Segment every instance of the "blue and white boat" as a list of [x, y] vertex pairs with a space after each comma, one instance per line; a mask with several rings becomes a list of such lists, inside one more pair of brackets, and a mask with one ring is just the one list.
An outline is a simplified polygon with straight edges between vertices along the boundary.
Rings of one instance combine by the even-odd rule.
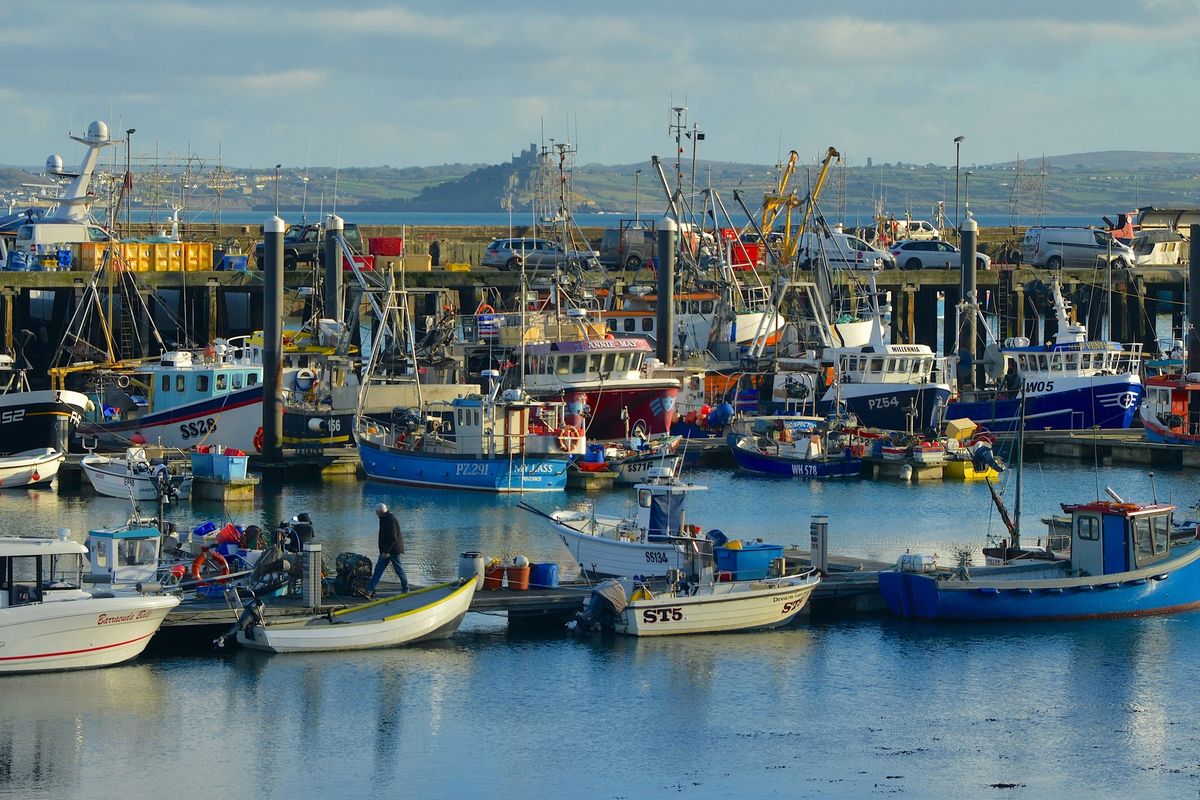
[[847, 437], [830, 436], [828, 430], [824, 430], [819, 422], [813, 421], [795, 431], [786, 428], [778, 438], [750, 433], [730, 433], [726, 439], [734, 458], [740, 468], [751, 472], [816, 479], [858, 476], [863, 462], [861, 450], [856, 454]]
[[903, 555], [897, 568], [879, 573], [879, 587], [889, 609], [898, 615], [930, 620], [992, 621], [997, 620], [1053, 620], [1122, 617], [1172, 613], [1200, 607], [1200, 543], [1193, 532], [1183, 538], [1172, 535], [1172, 505], [1127, 503], [1120, 500], [1061, 505], [1071, 518], [1071, 546], [1069, 559], [1030, 559], [996, 567], [943, 569], [929, 556]]
[[385, 425], [366, 420], [359, 425], [357, 439], [361, 463], [369, 479], [411, 485], [496, 492], [534, 492], [564, 490], [568, 471], [573, 456], [584, 454], [585, 439], [581, 431], [564, 422], [565, 406], [561, 403], [549, 403], [526, 400], [517, 390], [509, 390], [498, 400], [494, 383], [490, 396], [461, 396], [447, 403], [428, 403], [422, 412], [408, 414], [399, 424]]
[[[950, 401], [945, 419], [967, 418], [990, 431], [1010, 432], [1019, 427], [1022, 388], [1025, 396], [1025, 426], [1034, 429], [1076, 430], [1096, 428], [1119, 429], [1129, 428], [1135, 420], [1144, 389], [1140, 373], [1142, 345], [1088, 340], [1086, 326], [1070, 320], [1070, 305], [1063, 297], [1057, 277], [1050, 288], [1058, 328], [1052, 343], [1031, 346], [1029, 340], [1020, 336], [1007, 339], [1002, 348], [989, 344], [989, 361], [995, 382], [977, 392], [964, 392]], [[980, 326], [990, 335], [990, 329], [984, 320]], [[968, 306], [970, 313], [978, 313], [974, 306]]]

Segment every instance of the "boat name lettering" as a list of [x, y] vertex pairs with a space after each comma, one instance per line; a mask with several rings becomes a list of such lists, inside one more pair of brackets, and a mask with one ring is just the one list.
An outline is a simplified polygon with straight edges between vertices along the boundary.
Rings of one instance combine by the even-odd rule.
[[217, 427], [216, 418], [208, 418], [180, 425], [180, 429], [181, 435], [184, 440], [203, 436], [208, 433], [215, 431]]
[[144, 609], [136, 612], [132, 612], [118, 616], [114, 616], [102, 613], [98, 615], [97, 622], [97, 626], [129, 622], [148, 618], [151, 615], [149, 610]]
[[341, 419], [334, 417], [330, 417], [326, 422], [328, 429], [331, 433], [340, 432], [341, 430]]
[[889, 348], [889, 352], [893, 354], [904, 353], [920, 353], [924, 352], [924, 347], [919, 345], [894, 345]]
[[792, 464], [792, 473], [796, 476], [817, 476], [818, 474], [817, 466], [814, 464]]
[[642, 619], [643, 623], [652, 624], [658, 622], [683, 621], [684, 617], [682, 607], [670, 607], [672, 608], [644, 609], [642, 612]]
[[547, 462], [545, 463], [527, 463], [523, 470], [526, 475], [539, 474], [555, 474], [555, 464]]
[[669, 563], [669, 562], [666, 552], [648, 550], [645, 554], [646, 562], [651, 563]]
[[798, 610], [804, 605], [804, 599], [795, 599], [789, 601], [782, 606], [781, 615], [785, 616]]
[[0, 414], [0, 424], [6, 424], [19, 422], [23, 420], [25, 415], [25, 409], [15, 409], [17, 410], [6, 411]]
[[483, 461], [478, 463], [456, 464], [456, 475], [461, 476], [483, 476], [488, 475], [488, 464]]
[[868, 398], [868, 406], [870, 410], [882, 409], [892, 407], [899, 407], [900, 403], [898, 397], [894, 396], [888, 397]]
[[1054, 380], [1032, 380], [1024, 383], [1024, 392], [1054, 392]]

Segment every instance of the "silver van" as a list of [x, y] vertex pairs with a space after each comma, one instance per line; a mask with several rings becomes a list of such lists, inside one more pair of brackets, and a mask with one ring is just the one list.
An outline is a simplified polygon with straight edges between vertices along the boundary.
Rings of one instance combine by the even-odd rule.
[[599, 251], [599, 262], [606, 267], [621, 268], [636, 271], [653, 258], [655, 249], [655, 233], [653, 228], [622, 227], [603, 230]]
[[1115, 239], [1109, 232], [1093, 227], [1044, 227], [1030, 227], [1026, 232], [1021, 247], [1021, 260], [1035, 267], [1044, 267], [1052, 269], [1067, 268], [1091, 268], [1108, 265], [1130, 267], [1135, 263], [1134, 253], [1129, 246]]

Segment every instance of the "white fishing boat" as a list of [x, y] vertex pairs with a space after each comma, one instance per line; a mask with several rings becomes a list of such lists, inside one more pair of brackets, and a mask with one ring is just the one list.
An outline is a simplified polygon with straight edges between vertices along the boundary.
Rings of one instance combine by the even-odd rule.
[[244, 647], [275, 653], [356, 650], [392, 647], [448, 636], [458, 628], [471, 603], [476, 587], [476, 580], [445, 583], [291, 622], [269, 623], [263, 619], [261, 601], [252, 601], [237, 626], [236, 639]]
[[775, 628], [790, 624], [803, 609], [821, 579], [815, 570], [757, 580], [712, 582], [710, 569], [709, 580], [698, 582], [677, 580], [669, 582], [665, 590], [656, 592], [652, 585], [626, 578], [606, 580], [593, 589], [593, 600], [580, 622], [586, 627], [610, 624], [615, 632], [636, 636], [656, 636], [680, 634], [726, 632]]
[[53, 671], [108, 666], [139, 656], [166, 616], [179, 602], [178, 596], [162, 595], [90, 593], [82, 589], [82, 564], [87, 548], [64, 537], [70, 532], [63, 528], [58, 539], [0, 537], [0, 575], [5, 576], [6, 585], [0, 584], [0, 673]]
[[18, 488], [50, 483], [54, 479], [65, 456], [60, 450], [47, 447], [29, 450], [0, 458], [0, 488]]
[[81, 459], [81, 465], [94, 489], [101, 495], [139, 501], [152, 501], [162, 497], [169, 501], [178, 498], [187, 498], [190, 494], [192, 475], [173, 475], [166, 464], [152, 464], [143, 447], [129, 447], [123, 457], [112, 457], [90, 453]]
[[670, 569], [684, 570], [689, 556], [685, 545], [699, 537], [699, 527], [684, 525], [686, 494], [691, 491], [704, 490], [708, 487], [683, 484], [674, 477], [670, 469], [651, 468], [647, 481], [636, 485], [637, 509], [634, 518], [600, 515], [594, 511], [561, 510], [546, 514], [530, 506], [523, 507], [546, 518], [550, 523], [586, 576], [595, 578], [632, 576], [636, 575], [664, 577]]

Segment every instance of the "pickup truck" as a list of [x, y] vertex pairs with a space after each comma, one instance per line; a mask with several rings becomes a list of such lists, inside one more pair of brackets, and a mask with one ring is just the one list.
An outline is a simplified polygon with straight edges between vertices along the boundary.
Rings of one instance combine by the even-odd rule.
[[[284, 264], [285, 270], [294, 270], [301, 264], [315, 265], [324, 263], [324, 225], [315, 223], [293, 225], [286, 231], [283, 238]], [[358, 226], [352, 223], [345, 223], [343, 233], [346, 242], [355, 253], [365, 253], [364, 244]], [[264, 243], [258, 242], [254, 249], [254, 260], [260, 270], [264, 265]]]

